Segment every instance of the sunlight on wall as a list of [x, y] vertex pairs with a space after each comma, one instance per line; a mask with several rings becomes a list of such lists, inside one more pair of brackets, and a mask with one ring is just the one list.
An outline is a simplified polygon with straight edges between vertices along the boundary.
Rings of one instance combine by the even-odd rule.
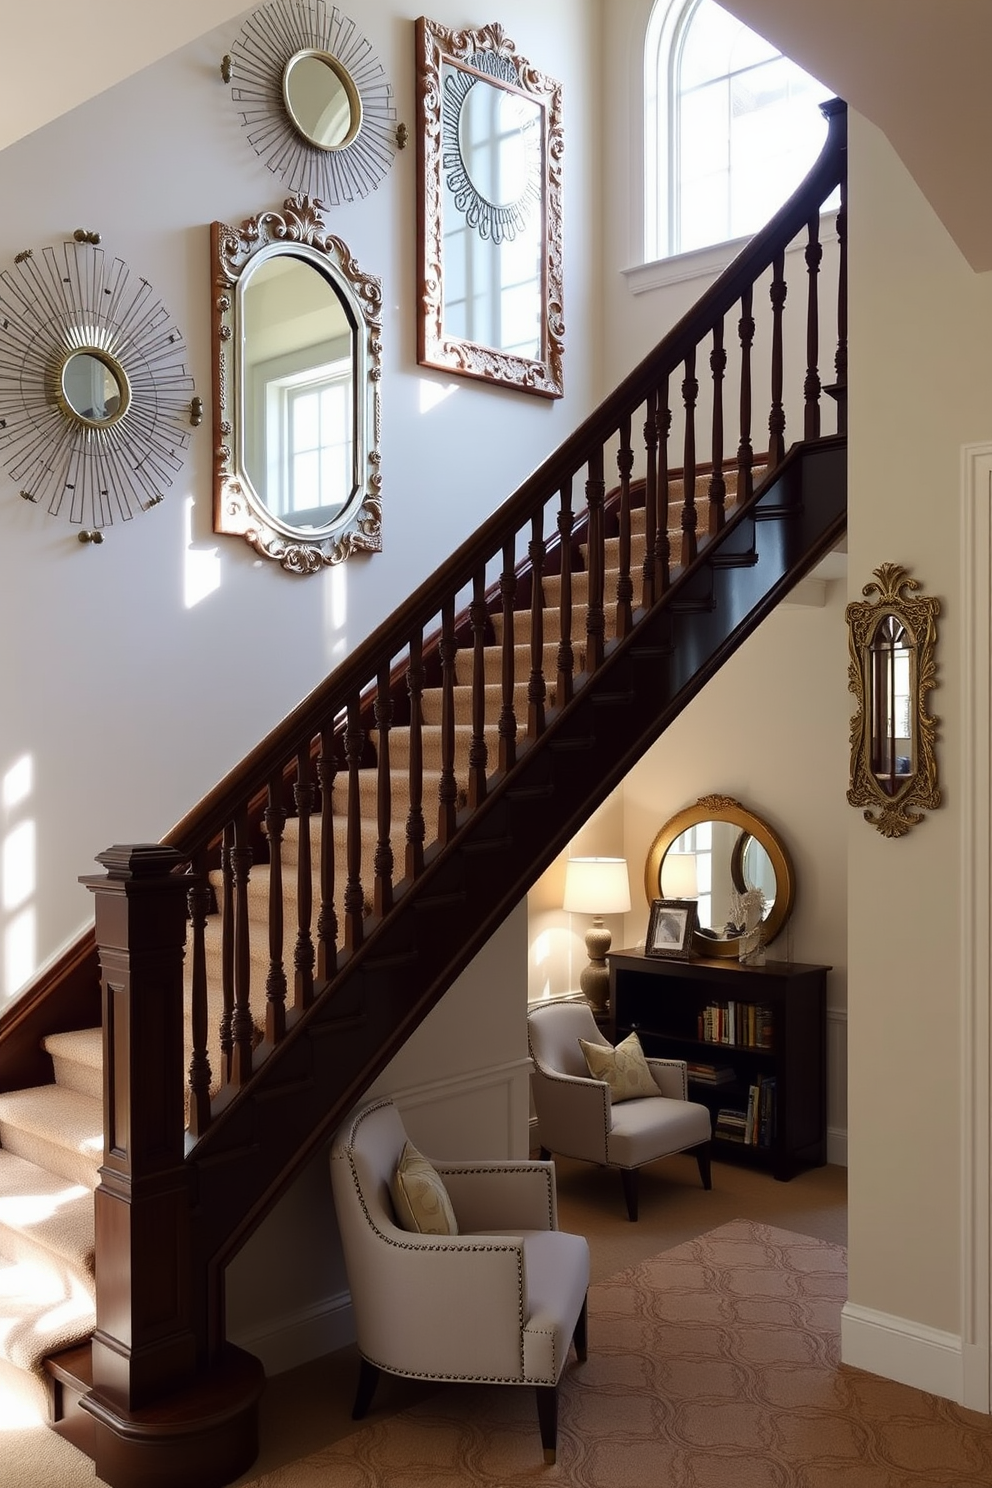
[[429, 413], [459, 390], [457, 384], [449, 384], [445, 385], [425, 379], [420, 379], [420, 388], [419, 411], [421, 415]]
[[3, 777], [0, 792], [3, 814], [3, 833], [0, 845], [0, 929], [3, 945], [3, 971], [2, 1000], [9, 999], [33, 974], [37, 967], [35, 898], [37, 874], [36, 826], [34, 820], [24, 815], [33, 787], [33, 763], [31, 755], [24, 755], [13, 764]]
[[332, 567], [327, 577], [325, 592], [325, 630], [327, 638], [327, 656], [330, 667], [338, 665], [345, 659], [349, 649], [346, 627], [348, 610], [347, 601], [347, 575], [344, 564], [338, 564]]
[[197, 547], [193, 538], [193, 519], [194, 497], [188, 496], [185, 503], [184, 603], [186, 608], [190, 609], [219, 588], [221, 580], [221, 568], [218, 548]]

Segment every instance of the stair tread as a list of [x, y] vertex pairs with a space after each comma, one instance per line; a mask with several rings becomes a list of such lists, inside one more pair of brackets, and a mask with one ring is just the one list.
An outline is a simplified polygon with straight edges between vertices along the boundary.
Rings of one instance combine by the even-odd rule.
[[43, 1041], [43, 1045], [47, 1052], [55, 1058], [71, 1059], [95, 1069], [102, 1069], [103, 1058], [102, 1037], [102, 1029], [98, 1027], [48, 1035]]
[[93, 1274], [94, 1208], [92, 1191], [83, 1185], [69, 1183], [66, 1179], [8, 1151], [0, 1149], [0, 1236], [0, 1251], [11, 1249], [13, 1235], [22, 1235], [31, 1243], [77, 1267], [82, 1275]]
[[41, 1371], [46, 1356], [79, 1344], [91, 1334], [96, 1324], [94, 1285], [87, 1286], [82, 1276], [47, 1266], [35, 1265], [0, 1255], [0, 1293], [6, 1324], [0, 1343], [0, 1357], [19, 1369], [28, 1372]]
[[13, 1151], [17, 1134], [24, 1133], [63, 1151], [92, 1171], [93, 1187], [97, 1180], [97, 1172], [103, 1156], [103, 1115], [101, 1101], [91, 1096], [56, 1084], [0, 1093], [0, 1146]]

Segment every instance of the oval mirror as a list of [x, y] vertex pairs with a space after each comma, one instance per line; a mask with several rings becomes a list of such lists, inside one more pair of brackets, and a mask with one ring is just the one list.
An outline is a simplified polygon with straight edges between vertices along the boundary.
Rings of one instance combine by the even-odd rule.
[[66, 410], [84, 423], [96, 426], [108, 426], [117, 421], [126, 409], [129, 398], [129, 383], [123, 368], [116, 360], [93, 347], [71, 353], [63, 362], [60, 375], [60, 400]]
[[696, 898], [699, 929], [694, 933], [693, 950], [706, 957], [729, 957], [738, 955], [739, 934], [732, 923], [732, 893], [758, 888], [765, 898], [763, 943], [767, 944], [779, 934], [791, 913], [794, 897], [794, 874], [786, 848], [770, 827], [733, 798], [712, 794], [674, 816], [658, 833], [647, 856], [645, 871], [645, 892], [649, 903], [656, 898]]
[[348, 309], [337, 288], [313, 261], [281, 252], [253, 263], [240, 280], [242, 340], [240, 364], [242, 405], [249, 415], [242, 421], [243, 465], [254, 491], [273, 522], [296, 532], [314, 533], [329, 528], [356, 494], [355, 449], [356, 333]]
[[286, 63], [283, 73], [283, 98], [288, 115], [295, 128], [307, 142], [323, 150], [339, 150], [347, 147], [358, 136], [362, 120], [361, 98], [347, 69], [329, 53], [312, 49], [304, 49], [295, 53]]
[[360, 550], [380, 549], [379, 405], [381, 292], [378, 280], [362, 273], [342, 241], [318, 231], [323, 225], [315, 203], [302, 196], [286, 202], [283, 214], [266, 212], [235, 229], [214, 223], [216, 314], [213, 328], [215, 412], [223, 437], [216, 444], [215, 531], [243, 535], [257, 550], [295, 572], [308, 573]]

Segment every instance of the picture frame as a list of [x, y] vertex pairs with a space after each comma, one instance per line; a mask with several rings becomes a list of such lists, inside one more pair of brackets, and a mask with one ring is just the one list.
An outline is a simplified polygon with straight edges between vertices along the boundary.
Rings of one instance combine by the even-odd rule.
[[697, 902], [692, 899], [652, 899], [644, 952], [650, 956], [688, 959], [691, 954], [692, 942], [697, 920]]

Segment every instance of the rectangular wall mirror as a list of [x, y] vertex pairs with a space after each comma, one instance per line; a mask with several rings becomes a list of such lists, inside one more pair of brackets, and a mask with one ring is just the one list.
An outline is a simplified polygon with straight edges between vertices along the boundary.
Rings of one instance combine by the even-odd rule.
[[560, 83], [531, 67], [498, 25], [454, 32], [422, 17], [417, 21], [419, 226], [418, 276], [422, 306], [418, 338], [419, 363], [549, 397], [561, 397], [563, 346], [561, 190], [563, 133]]

